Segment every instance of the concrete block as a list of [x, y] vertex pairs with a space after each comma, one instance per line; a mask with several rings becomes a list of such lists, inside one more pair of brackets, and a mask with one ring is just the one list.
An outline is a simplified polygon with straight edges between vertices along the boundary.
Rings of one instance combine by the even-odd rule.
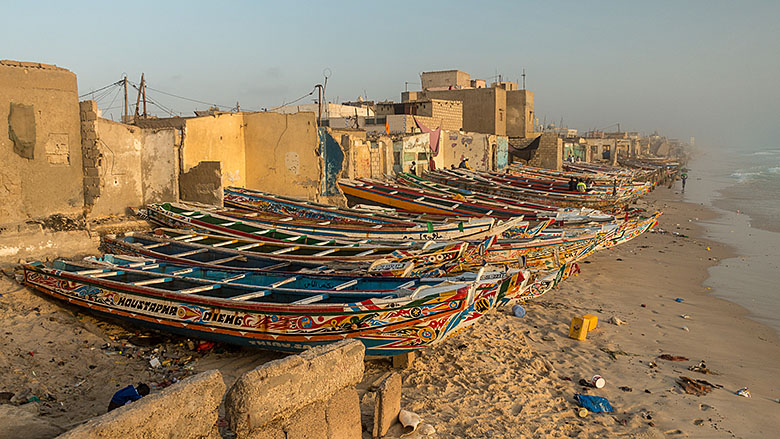
[[362, 429], [359, 397], [357, 391], [354, 387], [347, 387], [333, 395], [327, 403], [325, 412], [329, 439], [360, 439], [362, 436]]
[[93, 100], [85, 100], [87, 101], [82, 101], [79, 103], [80, 111], [85, 112], [90, 111], [96, 113], [97, 113], [97, 102]]
[[376, 392], [374, 411], [374, 420], [372, 434], [372, 438], [380, 438], [384, 436], [392, 425], [396, 423], [398, 419], [398, 415], [401, 409], [401, 374], [394, 372], [385, 378], [378, 386]]
[[283, 427], [280, 423], [273, 423], [273, 424], [264, 426], [259, 429], [253, 431], [247, 436], [236, 436], [236, 439], [287, 439], [287, 435]]
[[415, 356], [415, 352], [406, 352], [408, 353], [397, 355], [392, 357], [393, 365], [394, 368], [405, 369], [412, 366], [414, 361]]
[[267, 363], [241, 376], [227, 393], [225, 400], [225, 414], [232, 431], [240, 437], [248, 437], [249, 432], [259, 428], [278, 418], [318, 401], [324, 402], [330, 399], [333, 394], [346, 387], [353, 386], [362, 379], [364, 368], [363, 360], [365, 349], [362, 343], [356, 340], [347, 340], [314, 348], [303, 353]]
[[109, 438], [140, 439], [160, 438], [171, 439], [185, 438], [212, 439], [220, 438], [217, 427], [218, 411], [225, 389], [225, 385], [221, 373], [217, 370], [211, 370], [188, 378], [165, 389], [159, 393], [155, 393], [93, 419], [59, 436], [58, 439], [105, 439]]
[[61, 433], [64, 429], [53, 424], [36, 414], [31, 413], [23, 408], [8, 404], [0, 404], [0, 439], [35, 438], [51, 438], [56, 436]]
[[84, 121], [93, 121], [97, 119], [97, 113], [90, 111], [86, 112], [83, 112], [80, 118]]
[[99, 177], [98, 168], [94, 167], [89, 167], [85, 166], [84, 169], [84, 175], [87, 177]]
[[99, 177], [91, 176], [85, 176], [84, 179], [84, 185], [87, 186], [99, 186], [100, 182], [100, 178]]
[[[328, 439], [328, 427], [326, 419], [324, 403], [318, 402], [309, 405], [298, 411], [289, 418], [285, 427], [286, 439]], [[356, 424], [360, 425], [359, 418]]]

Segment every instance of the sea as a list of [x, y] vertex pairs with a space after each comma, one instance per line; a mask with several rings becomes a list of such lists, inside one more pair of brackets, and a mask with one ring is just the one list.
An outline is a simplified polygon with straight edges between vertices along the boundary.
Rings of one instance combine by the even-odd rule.
[[[714, 220], [698, 221], [705, 229], [708, 238], [731, 246], [738, 253], [736, 257], [723, 260], [716, 266], [711, 267], [705, 286], [712, 288], [712, 294], [740, 305], [749, 310], [751, 318], [774, 328], [780, 337], [780, 147], [758, 148], [742, 147], [730, 149], [709, 149], [698, 147], [694, 150], [692, 159], [688, 164], [688, 178], [684, 194], [685, 201], [707, 205], [719, 215]], [[675, 188], [680, 191], [681, 182], [677, 181]]]

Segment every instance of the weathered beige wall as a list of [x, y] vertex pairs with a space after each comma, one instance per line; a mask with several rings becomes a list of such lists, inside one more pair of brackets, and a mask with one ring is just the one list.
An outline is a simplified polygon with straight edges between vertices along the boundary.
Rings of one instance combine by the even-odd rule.
[[366, 132], [357, 130], [338, 130], [329, 128], [328, 131], [333, 138], [338, 140], [345, 157], [341, 173], [341, 177], [350, 179], [368, 177], [372, 177], [372, 164], [371, 143], [366, 138]]
[[248, 113], [244, 115], [245, 129], [245, 150], [246, 170], [245, 187], [285, 195], [305, 198], [313, 200], [318, 198], [322, 173], [320, 158], [318, 154], [319, 144], [316, 122], [316, 114], [303, 112], [294, 114], [256, 113]]
[[393, 172], [409, 172], [412, 161], [416, 163], [417, 175], [421, 175], [422, 171], [427, 169], [427, 162], [431, 153], [430, 144], [430, 133], [423, 133], [421, 134], [406, 136], [393, 142]]
[[247, 169], [245, 151], [245, 140], [244, 113], [235, 114], [223, 114], [187, 119], [185, 123], [184, 134], [182, 141], [182, 171], [186, 172], [202, 161], [219, 161], [221, 165], [223, 186], [247, 186]]
[[[0, 224], [12, 223], [36, 217], [42, 217], [57, 213], [72, 215], [81, 214], [83, 205], [83, 184], [79, 108], [76, 75], [69, 71], [55, 66], [36, 63], [22, 63], [14, 61], [0, 61], [0, 201]], [[14, 150], [14, 143], [9, 137], [9, 125], [14, 125], [18, 135], [27, 136], [31, 143], [30, 154], [33, 158], [24, 158]], [[30, 109], [26, 112], [19, 111], [13, 120], [9, 120], [11, 105], [23, 105]]]
[[555, 170], [562, 170], [562, 164], [563, 142], [555, 133], [543, 133], [540, 137], [539, 147], [535, 155], [527, 164], [531, 166]]
[[460, 164], [462, 156], [468, 158], [469, 166], [476, 170], [493, 170], [495, 166], [492, 149], [496, 142], [496, 136], [492, 135], [477, 133], [464, 133], [457, 131], [445, 131], [441, 133], [440, 150], [436, 158], [437, 167], [449, 168], [453, 165], [456, 167]]
[[99, 153], [99, 158], [96, 164], [100, 187], [99, 195], [94, 201], [90, 214], [95, 217], [127, 213], [127, 207], [136, 207], [150, 203], [176, 200], [178, 196], [177, 183], [177, 160], [176, 131], [172, 129], [145, 129], [98, 118], [96, 124], [96, 147]]
[[421, 76], [421, 83], [423, 90], [438, 88], [459, 87], [470, 87], [471, 81], [470, 75], [468, 73], [458, 70], [449, 70], [445, 71], [422, 72]]
[[314, 200], [318, 198], [322, 175], [321, 160], [318, 154], [319, 146], [315, 114], [308, 112], [282, 114], [270, 113], [244, 113], [226, 114], [186, 119], [182, 144], [182, 171], [187, 172], [202, 162], [220, 162], [223, 187], [236, 186]]
[[514, 90], [506, 92], [506, 103], [507, 113], [506, 134], [510, 137], [529, 137], [533, 132], [534, 94], [527, 90]]
[[506, 90], [499, 88], [484, 88], [480, 89], [446, 90], [427, 91], [420, 94], [419, 99], [430, 98], [462, 101], [463, 122], [462, 127], [463, 131], [489, 134], [506, 135], [506, 104]]

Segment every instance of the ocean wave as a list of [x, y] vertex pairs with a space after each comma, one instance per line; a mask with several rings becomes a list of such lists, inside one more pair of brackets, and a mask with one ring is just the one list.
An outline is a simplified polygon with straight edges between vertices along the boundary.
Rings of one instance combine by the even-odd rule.
[[740, 183], [744, 182], [754, 177], [761, 175], [761, 173], [759, 172], [737, 171], [736, 171], [731, 174], [730, 173], [730, 177], [737, 179]]
[[767, 169], [767, 172], [774, 174], [780, 174], [780, 167], [772, 167]]
[[771, 150], [767, 150], [754, 152], [749, 155], [756, 156], [779, 155], [780, 155], [780, 149], [773, 149]]

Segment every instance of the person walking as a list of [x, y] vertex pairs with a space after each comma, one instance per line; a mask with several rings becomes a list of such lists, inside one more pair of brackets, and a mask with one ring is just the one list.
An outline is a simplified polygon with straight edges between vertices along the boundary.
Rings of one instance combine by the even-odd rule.
[[682, 190], [684, 192], [686, 184], [686, 181], [688, 177], [687, 174], [687, 172], [683, 172], [680, 177], [681, 178]]

